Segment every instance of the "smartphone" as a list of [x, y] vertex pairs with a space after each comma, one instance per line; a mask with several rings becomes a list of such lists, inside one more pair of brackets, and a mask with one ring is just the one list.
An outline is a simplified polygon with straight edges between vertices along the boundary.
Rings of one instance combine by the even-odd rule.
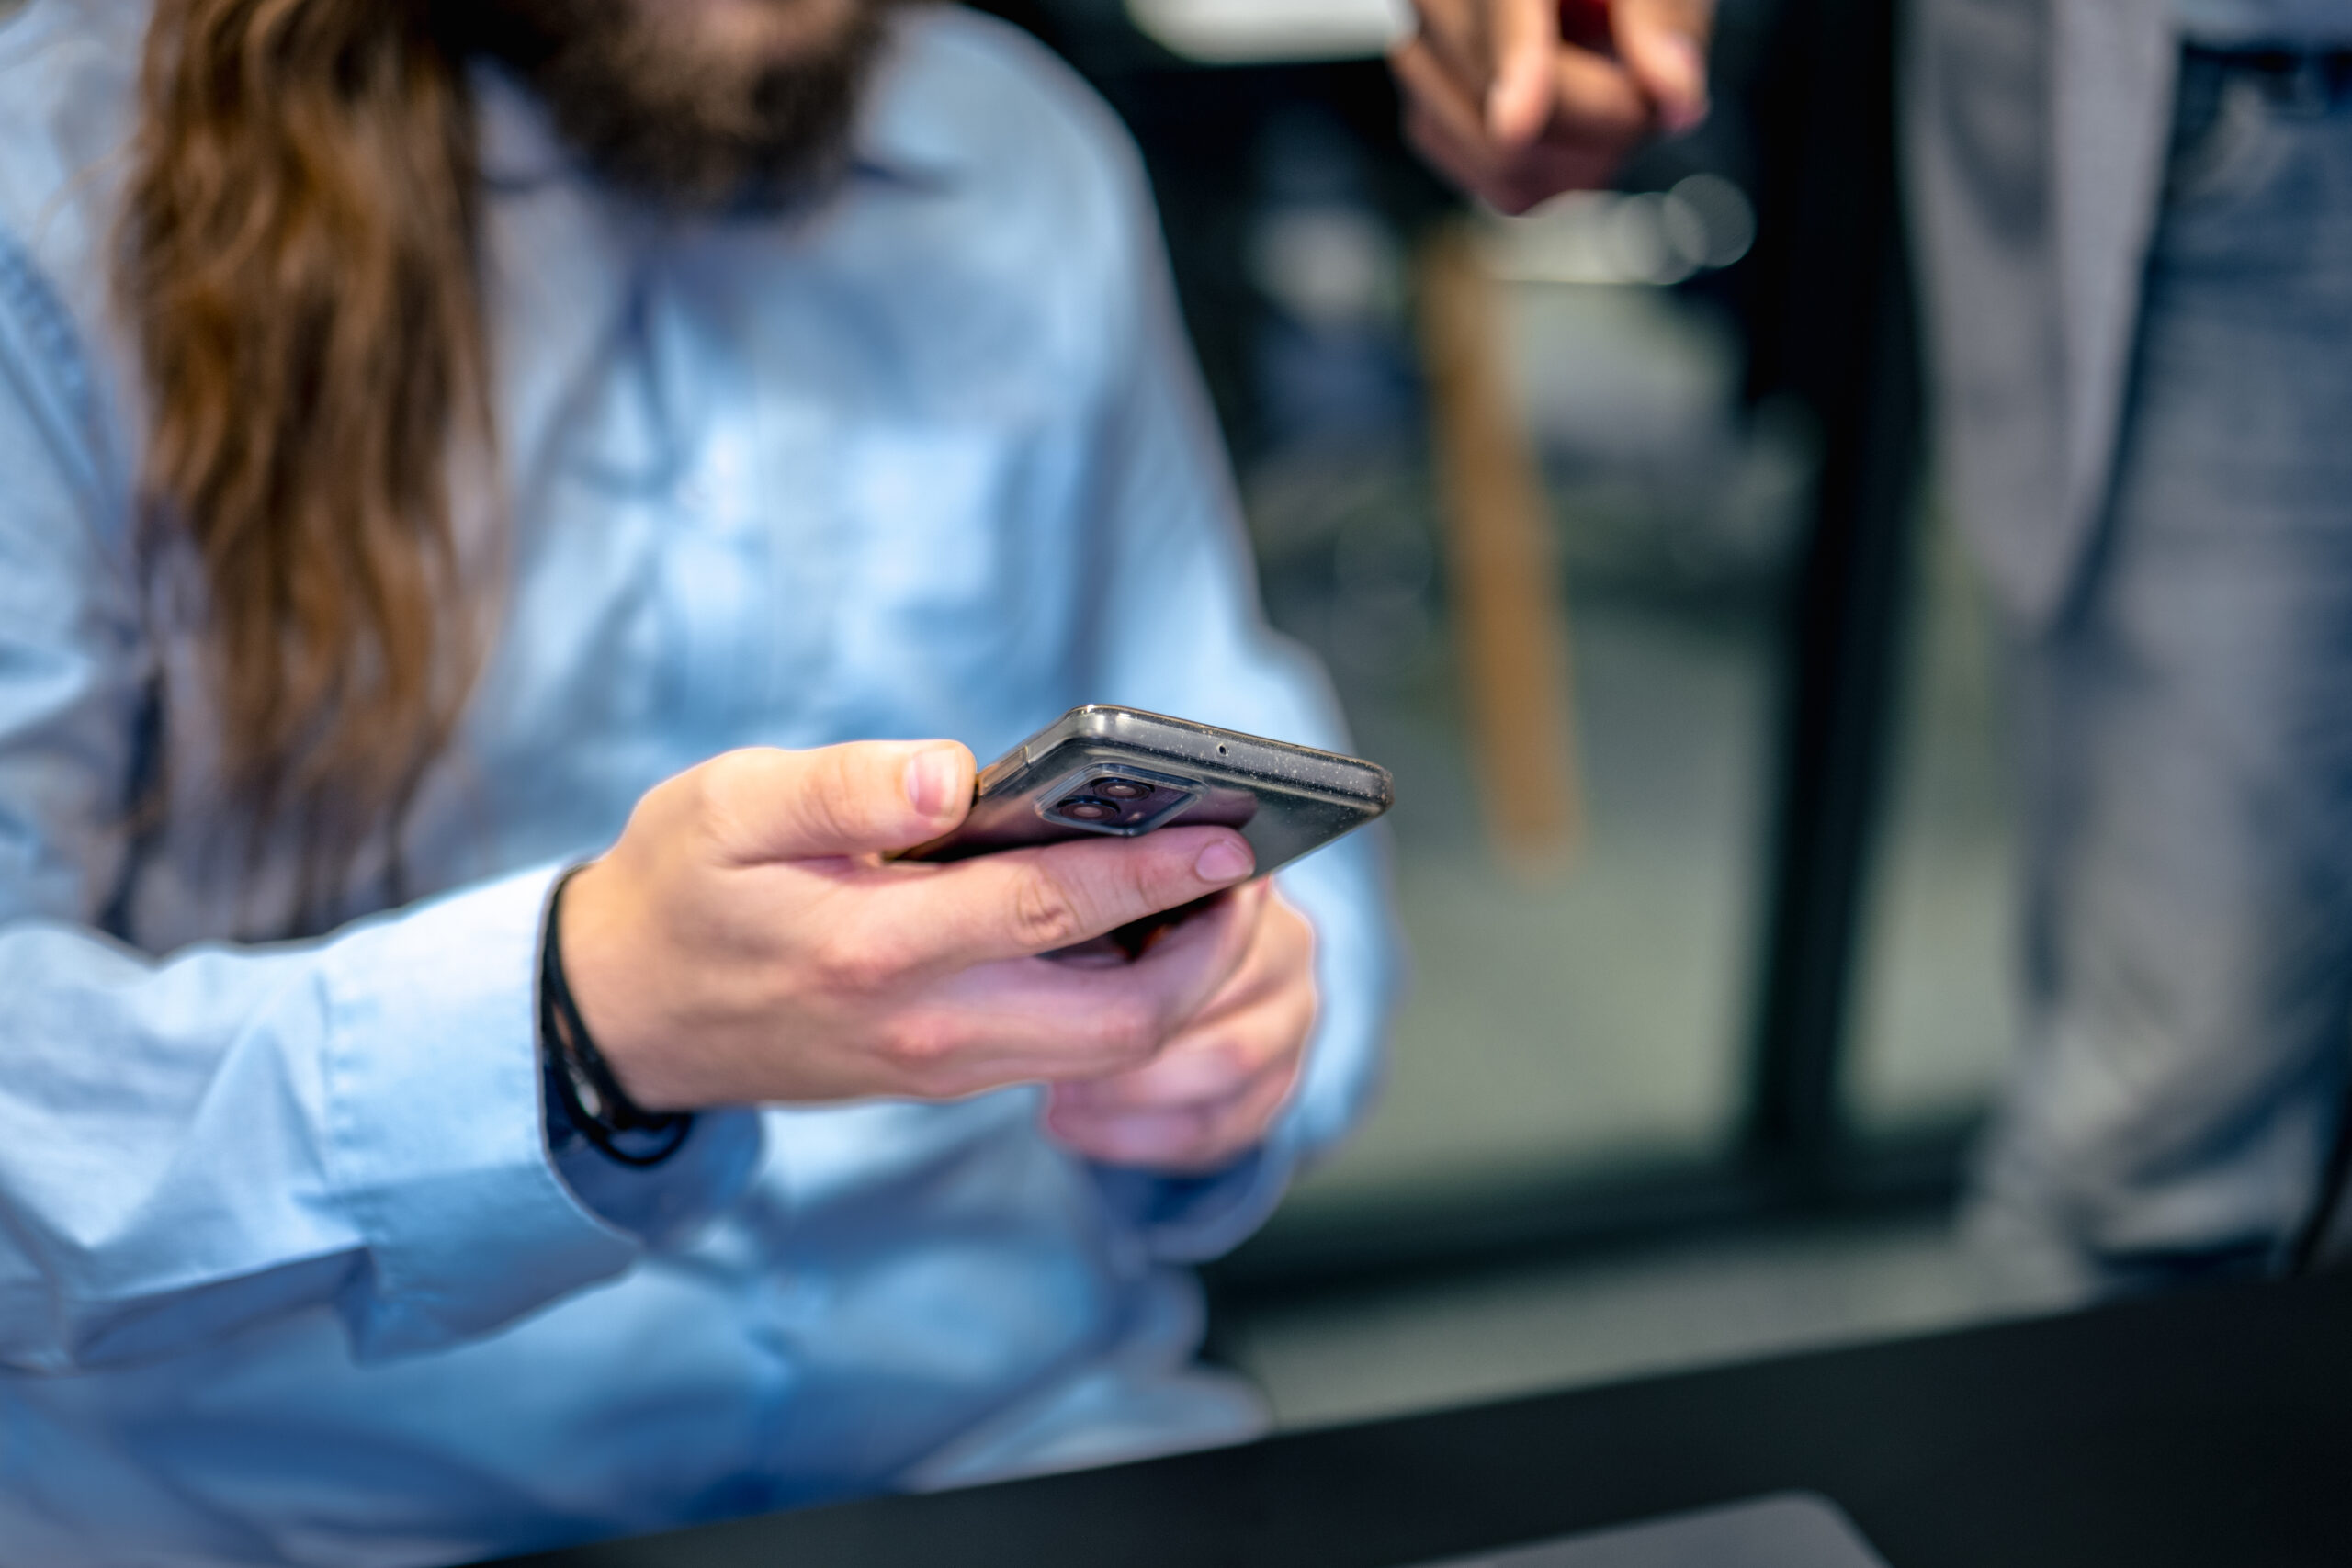
[[[1071, 710], [979, 772], [972, 809], [959, 828], [898, 858], [944, 862], [1013, 848], [1100, 836], [1133, 837], [1175, 824], [1232, 827], [1250, 844], [1261, 876], [1383, 815], [1393, 800], [1391, 775], [1370, 761], [1122, 706], [1091, 704]], [[1190, 910], [1179, 908], [1122, 929], [1112, 941], [1131, 958]]]

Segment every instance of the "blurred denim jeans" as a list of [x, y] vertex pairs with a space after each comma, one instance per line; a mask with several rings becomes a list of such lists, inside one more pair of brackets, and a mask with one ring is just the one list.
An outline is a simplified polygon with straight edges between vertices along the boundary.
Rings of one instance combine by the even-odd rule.
[[2019, 1289], [2060, 1299], [2276, 1266], [2312, 1210], [2342, 1109], [2352, 1034], [2352, 69], [2344, 54], [2187, 51], [2111, 497], [2091, 558], [2057, 621], [2016, 646], [2027, 853], [2026, 1041], [1977, 1171], [1969, 1220]]

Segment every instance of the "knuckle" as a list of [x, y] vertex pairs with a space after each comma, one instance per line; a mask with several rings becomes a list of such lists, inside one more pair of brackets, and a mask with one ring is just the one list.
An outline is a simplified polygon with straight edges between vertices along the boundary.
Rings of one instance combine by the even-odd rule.
[[1162, 1039], [1158, 1019], [1148, 1006], [1136, 1000], [1123, 999], [1104, 1004], [1094, 1017], [1091, 1043], [1103, 1057], [1126, 1064], [1147, 1060], [1157, 1054]]
[[844, 842], [856, 828], [855, 795], [849, 760], [843, 754], [847, 748], [830, 748], [820, 753], [804, 779], [796, 804], [807, 833], [813, 843]]
[[1017, 941], [1031, 951], [1046, 951], [1073, 943], [1084, 934], [1084, 921], [1076, 902], [1066, 886], [1049, 874], [1035, 870], [1016, 885], [1012, 903], [1012, 921]]
[[997, 1086], [984, 1072], [965, 1060], [959, 1053], [944, 1048], [907, 1070], [906, 1080], [910, 1092], [919, 1098], [935, 1100], [958, 1100]]
[[1203, 1046], [1199, 1052], [1198, 1082], [1204, 1099], [1227, 1096], [1250, 1083], [1265, 1065], [1249, 1043], [1226, 1037]]
[[911, 1016], [895, 1020], [882, 1031], [876, 1048], [877, 1054], [913, 1086], [925, 1091], [950, 1074], [956, 1054], [956, 1038], [944, 1021], [933, 1017]]
[[679, 775], [670, 783], [679, 791], [678, 805], [707, 841], [730, 857], [751, 852], [759, 837], [749, 807], [763, 795], [755, 776], [768, 760], [756, 753], [741, 750], [724, 753]]
[[834, 931], [820, 941], [812, 953], [809, 961], [821, 987], [832, 993], [863, 996], [887, 991], [905, 976], [906, 965], [894, 944], [852, 929]]
[[718, 831], [729, 818], [730, 758], [723, 755], [667, 780], [656, 789], [667, 807], [677, 810], [709, 830]]

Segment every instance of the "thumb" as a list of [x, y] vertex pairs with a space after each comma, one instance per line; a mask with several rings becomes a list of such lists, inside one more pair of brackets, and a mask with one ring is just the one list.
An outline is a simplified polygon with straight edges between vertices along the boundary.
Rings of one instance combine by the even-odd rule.
[[1611, 8], [1613, 39], [1619, 58], [1634, 81], [1657, 106], [1660, 129], [1669, 136], [1689, 131], [1704, 120], [1709, 109], [1705, 53], [1708, 9], [1686, 0], [1616, 0]]
[[1491, 30], [1492, 73], [1484, 107], [1487, 134], [1507, 148], [1517, 149], [1535, 141], [1552, 116], [1554, 87], [1553, 60], [1561, 44], [1557, 0], [1493, 0], [1488, 20]]
[[975, 763], [970, 750], [954, 741], [854, 742], [800, 751], [762, 748], [727, 753], [697, 768], [704, 824], [725, 856], [743, 863], [881, 852], [911, 847], [946, 831], [961, 821], [971, 805]]

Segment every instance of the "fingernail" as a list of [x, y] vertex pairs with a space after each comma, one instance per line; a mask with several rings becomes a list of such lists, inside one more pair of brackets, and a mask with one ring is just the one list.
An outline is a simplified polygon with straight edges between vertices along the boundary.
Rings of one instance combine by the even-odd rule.
[[1205, 847], [1195, 862], [1195, 874], [1206, 882], [1226, 883], [1238, 880], [1249, 874], [1254, 866], [1254, 860], [1244, 843], [1238, 839], [1219, 838]]
[[1668, 134], [1680, 134], [1693, 129], [1706, 118], [1710, 106], [1706, 89], [1705, 61], [1694, 40], [1676, 35], [1664, 40], [1663, 47], [1672, 62], [1668, 72], [1675, 79], [1671, 85], [1670, 100], [1663, 108], [1661, 121]]
[[1711, 109], [1710, 101], [1703, 96], [1694, 101], [1668, 107], [1661, 118], [1666, 134], [1679, 136], [1695, 130], [1708, 118]]
[[959, 758], [952, 747], [933, 747], [919, 752], [910, 759], [905, 771], [904, 787], [910, 804], [921, 816], [927, 818], [940, 817], [949, 810], [963, 775]]

